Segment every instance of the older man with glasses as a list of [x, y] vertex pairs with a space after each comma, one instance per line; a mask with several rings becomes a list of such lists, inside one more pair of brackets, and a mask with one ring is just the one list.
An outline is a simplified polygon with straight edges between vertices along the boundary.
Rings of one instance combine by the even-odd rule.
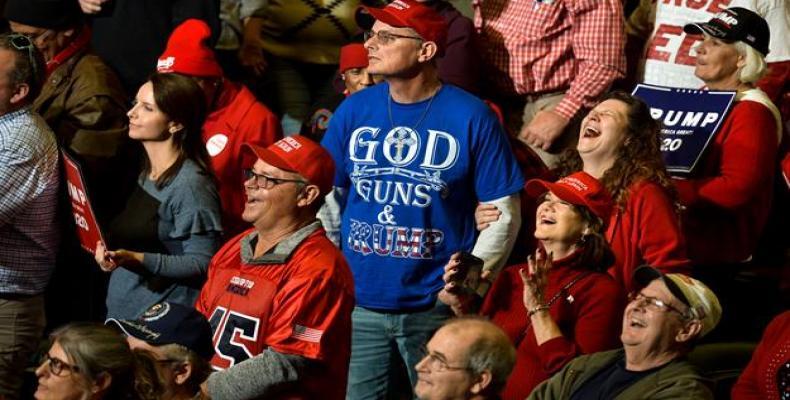
[[58, 245], [58, 226], [56, 222], [56, 213], [58, 201], [59, 175], [58, 149], [55, 137], [43, 119], [31, 110], [30, 105], [41, 89], [44, 79], [44, 58], [26, 36], [11, 34], [0, 36], [0, 398], [18, 399], [24, 370], [41, 337], [45, 325], [44, 306], [44, 293], [55, 265], [55, 258]]
[[684, 358], [693, 348], [697, 340], [713, 330], [721, 318], [722, 309], [715, 294], [701, 282], [683, 274], [663, 274], [650, 266], [642, 266], [634, 272], [634, 283], [642, 289], [631, 294], [624, 314], [621, 338], [624, 349], [581, 356], [575, 359], [553, 377], [536, 388], [528, 399], [580, 399], [599, 398], [625, 400], [630, 399], [679, 398], [712, 399], [713, 395], [702, 378]]
[[303, 136], [296, 135], [281, 140], [266, 148], [249, 144], [245, 147], [255, 160], [250, 169], [244, 171], [244, 184], [247, 199], [242, 217], [252, 228], [230, 240], [213, 258], [209, 267], [209, 274], [195, 307], [206, 316], [212, 326], [215, 353], [211, 364], [220, 371], [211, 375], [203, 387], [203, 393], [217, 399], [322, 399], [339, 400], [344, 398], [351, 339], [351, 317], [354, 301], [352, 276], [343, 256], [326, 237], [316, 213], [331, 186], [334, 170], [332, 159], [322, 147]]
[[[447, 24], [434, 9], [414, 0], [397, 0], [382, 8], [366, 8], [376, 21], [367, 35], [368, 73], [382, 75], [385, 82], [348, 96], [333, 115], [322, 143], [331, 153], [337, 166], [334, 188], [321, 215], [329, 232], [335, 234], [354, 273], [357, 305], [354, 311], [354, 330], [349, 381], [349, 399], [378, 399], [386, 397], [390, 372], [396, 369], [398, 357], [408, 366], [411, 383], [416, 384], [417, 374], [411, 367], [419, 361], [419, 348], [450, 314], [449, 308], [436, 302], [442, 286], [443, 267], [457, 249], [470, 252], [484, 261], [484, 277], [492, 277], [508, 257], [520, 225], [519, 192], [523, 185], [523, 179], [500, 123], [489, 108], [476, 97], [438, 78], [437, 59], [446, 49]], [[495, 204], [503, 213], [503, 218], [476, 237], [473, 210], [479, 202]], [[488, 284], [482, 283], [477, 289], [484, 291]]]
[[424, 348], [424, 357], [415, 367], [418, 373], [418, 379], [415, 389], [416, 396], [421, 400], [476, 400], [499, 399], [499, 393], [503, 388], [515, 364], [515, 349], [507, 336], [499, 327], [488, 321], [478, 317], [465, 317], [448, 320], [434, 335]]

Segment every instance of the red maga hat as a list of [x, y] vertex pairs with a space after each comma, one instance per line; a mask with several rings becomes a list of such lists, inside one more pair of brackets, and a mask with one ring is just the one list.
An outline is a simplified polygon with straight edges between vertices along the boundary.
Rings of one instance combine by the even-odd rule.
[[257, 158], [273, 166], [286, 171], [298, 173], [310, 183], [318, 186], [322, 196], [326, 195], [331, 189], [333, 184], [335, 167], [334, 162], [329, 152], [317, 143], [301, 135], [286, 137], [265, 148], [251, 143], [244, 143], [245, 147], [253, 152]]
[[353, 43], [341, 47], [340, 52], [339, 71], [342, 73], [351, 68], [366, 68], [368, 65], [368, 52], [362, 43]]
[[375, 19], [385, 23], [394, 27], [405, 27], [414, 29], [423, 39], [436, 43], [438, 50], [438, 54], [442, 55], [445, 50], [448, 26], [444, 18], [432, 8], [421, 3], [415, 0], [395, 0], [383, 8], [364, 7]]
[[527, 182], [526, 187], [527, 194], [533, 197], [536, 197], [550, 190], [554, 195], [571, 204], [585, 206], [606, 223], [610, 215], [613, 205], [613, 201], [609, 193], [599, 181], [590, 175], [584, 172], [576, 172], [553, 183], [543, 180], [537, 179], [533, 179]]

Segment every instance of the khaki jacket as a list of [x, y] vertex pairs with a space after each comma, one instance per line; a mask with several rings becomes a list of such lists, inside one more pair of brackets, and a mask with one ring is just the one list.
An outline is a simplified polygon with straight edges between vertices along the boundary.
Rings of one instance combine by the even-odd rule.
[[[613, 400], [648, 399], [713, 399], [713, 395], [709, 388], [706, 380], [699, 375], [691, 364], [681, 359], [676, 359], [660, 369], [636, 382], [627, 388]], [[569, 399], [574, 392], [584, 383], [601, 370], [615, 362], [623, 356], [623, 349], [596, 353], [577, 357], [551, 378], [537, 387], [528, 398], [529, 400], [550, 399]]]
[[66, 147], [82, 158], [112, 158], [128, 140], [127, 131], [128, 121], [127, 114], [127, 98], [115, 73], [96, 56], [85, 52], [76, 54], [50, 74], [39, 95], [34, 102], [33, 109], [43, 117], [54, 131], [61, 146]]

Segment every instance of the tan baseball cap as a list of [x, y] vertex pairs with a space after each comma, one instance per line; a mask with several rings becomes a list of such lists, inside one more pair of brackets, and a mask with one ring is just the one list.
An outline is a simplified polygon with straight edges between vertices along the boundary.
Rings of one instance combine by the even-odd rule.
[[689, 307], [692, 318], [700, 321], [702, 325], [700, 337], [704, 336], [714, 329], [721, 319], [722, 309], [719, 300], [713, 291], [700, 281], [683, 274], [675, 273], [665, 274], [650, 266], [644, 265], [634, 271], [633, 281], [643, 287], [656, 279], [662, 279], [672, 294]]

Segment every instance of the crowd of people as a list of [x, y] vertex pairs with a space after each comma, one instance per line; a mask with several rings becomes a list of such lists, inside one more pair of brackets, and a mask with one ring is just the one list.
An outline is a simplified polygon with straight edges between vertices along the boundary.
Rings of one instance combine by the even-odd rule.
[[[790, 312], [781, 296], [790, 290], [790, 242], [775, 227], [789, 221], [785, 203], [790, 197], [790, 39], [790, 3], [718, 0], [695, 11], [673, 9], [667, 2], [602, 0], [474, 0], [469, 18], [445, 0], [312, 0], [282, 2], [257, 0], [0, 0], [8, 32], [0, 34], [0, 400], [35, 399], [587, 399], [712, 398], [721, 391], [688, 356], [705, 343], [762, 339], [729, 393], [735, 399], [783, 399], [790, 395]], [[661, 123], [650, 103], [627, 91], [644, 82], [699, 92], [733, 93], [733, 101], [688, 172], [668, 171]], [[748, 296], [763, 296], [761, 314], [735, 320], [748, 308]], [[752, 293], [744, 276], [763, 276], [769, 291]], [[80, 167], [77, 176], [64, 172], [66, 158]]]

